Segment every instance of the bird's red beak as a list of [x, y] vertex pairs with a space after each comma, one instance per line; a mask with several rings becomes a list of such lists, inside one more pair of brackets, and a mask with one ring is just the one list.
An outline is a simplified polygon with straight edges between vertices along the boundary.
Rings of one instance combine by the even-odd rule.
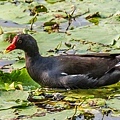
[[11, 44], [6, 48], [5, 53], [7, 53], [15, 49], [17, 47], [13, 44]]
[[18, 36], [15, 36], [13, 39], [12, 43], [6, 48], [5, 53], [7, 53], [15, 49], [16, 48], [15, 44], [17, 40]]

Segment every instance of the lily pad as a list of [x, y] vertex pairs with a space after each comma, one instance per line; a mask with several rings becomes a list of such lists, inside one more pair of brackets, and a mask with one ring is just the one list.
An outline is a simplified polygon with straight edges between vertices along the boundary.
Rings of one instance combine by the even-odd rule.
[[120, 111], [120, 104], [119, 106], [120, 99], [116, 98], [111, 99], [106, 101], [108, 107], [112, 108], [112, 109]]
[[[13, 91], [15, 92], [11, 91], [7, 92], [8, 91], [4, 92], [0, 92], [0, 110], [12, 108], [17, 107], [24, 106], [28, 106], [27, 103], [27, 102], [26, 99], [27, 101], [28, 93], [29, 92], [21, 91]], [[14, 97], [15, 95], [16, 97], [17, 98]], [[18, 99], [18, 103], [17, 101]], [[26, 103], [24, 102], [26, 101]]]

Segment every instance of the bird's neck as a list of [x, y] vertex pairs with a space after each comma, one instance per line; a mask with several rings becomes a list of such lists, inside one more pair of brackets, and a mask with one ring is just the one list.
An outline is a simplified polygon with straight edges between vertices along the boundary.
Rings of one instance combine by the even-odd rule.
[[[30, 66], [37, 62], [38, 59], [39, 61], [40, 62], [41, 62], [43, 57], [41, 56], [39, 52], [35, 53], [35, 52], [31, 54], [30, 52], [30, 55], [27, 51], [27, 54], [25, 51], [25, 57], [26, 65], [29, 66]], [[39, 64], [40, 64], [41, 63], [39, 63]]]
[[35, 44], [25, 47], [23, 48], [25, 49], [21, 49], [25, 52], [25, 57], [31, 57], [31, 58], [36, 56], [40, 56], [39, 49], [37, 45], [37, 43], [33, 43]]
[[25, 52], [25, 57], [28, 57], [31, 58], [29, 57], [33, 58], [37, 56], [40, 56], [41, 57], [40, 53], [37, 51], [28, 51], [30, 52]]
[[25, 51], [25, 55], [26, 67], [28, 67], [28, 68], [32, 66], [39, 60], [40, 63], [42, 60], [42, 56], [38, 53], [40, 52], [31, 54], [27, 53], [29, 52], [26, 53]]

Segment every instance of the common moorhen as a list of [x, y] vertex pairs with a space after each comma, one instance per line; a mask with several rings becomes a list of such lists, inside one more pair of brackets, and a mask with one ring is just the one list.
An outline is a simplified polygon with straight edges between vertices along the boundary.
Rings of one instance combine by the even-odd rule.
[[63, 55], [55, 56], [43, 57], [40, 55], [36, 40], [31, 36], [27, 34], [20, 34], [15, 36], [11, 44], [7, 47], [6, 52], [12, 51], [12, 50], [16, 49], [20, 49], [24, 51], [25, 52], [26, 66], [28, 72], [32, 79], [34, 80], [42, 86], [54, 88], [72, 88], [70, 89], [79, 88], [94, 88], [107, 85], [113, 84], [119, 81], [120, 79], [120, 58], [119, 54], [109, 54], [101, 53], [95, 54], [75, 55]]

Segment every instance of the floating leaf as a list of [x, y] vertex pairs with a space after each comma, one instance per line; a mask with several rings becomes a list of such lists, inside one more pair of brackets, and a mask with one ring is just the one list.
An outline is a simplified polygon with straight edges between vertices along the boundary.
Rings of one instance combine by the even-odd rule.
[[120, 103], [119, 105], [120, 99], [114, 98], [106, 101], [107, 106], [115, 110], [119, 110], [120, 112]]
[[47, 8], [43, 5], [42, 4], [35, 6], [31, 12], [31, 15], [33, 15], [37, 14], [41, 12], [47, 12]]
[[14, 37], [17, 33], [18, 32], [7, 32], [2, 35], [2, 39], [5, 41], [12, 42], [12, 41]]
[[[28, 103], [27, 101], [28, 93], [24, 91], [20, 91], [16, 90], [17, 91], [10, 91], [4, 92], [0, 92], [0, 110], [5, 109], [9, 109], [10, 108], [24, 106], [28, 106], [28, 104], [25, 104]], [[17, 100], [21, 101], [22, 102], [17, 102]], [[25, 100], [26, 102], [25, 103], [24, 105], [23, 103]]]

